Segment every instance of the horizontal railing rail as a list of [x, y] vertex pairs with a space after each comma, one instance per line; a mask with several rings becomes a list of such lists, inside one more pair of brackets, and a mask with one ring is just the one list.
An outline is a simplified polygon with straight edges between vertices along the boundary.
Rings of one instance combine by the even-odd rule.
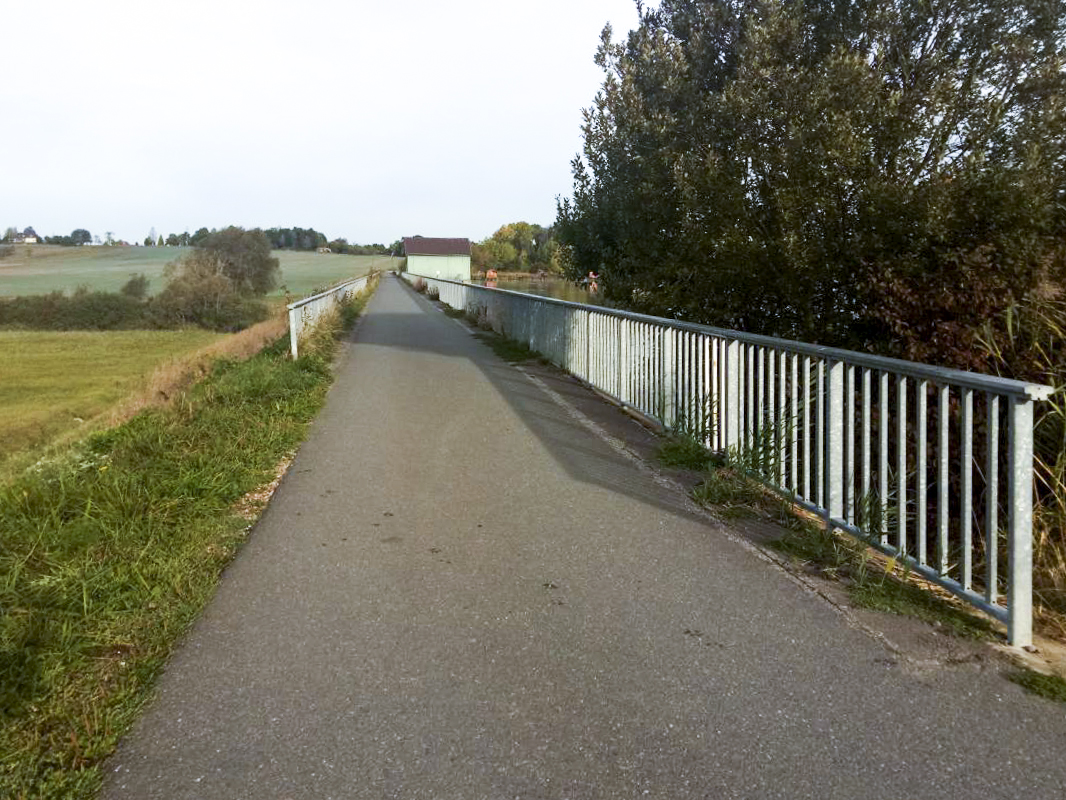
[[422, 276], [404, 276], [436, 289], [443, 302], [487, 323], [500, 334], [523, 343], [609, 397], [670, 429], [694, 436], [712, 450], [731, 455], [798, 504], [821, 515], [829, 526], [851, 533], [1006, 624], [1011, 644], [1028, 647], [1032, 639], [1033, 403], [1050, 397], [1051, 387], [832, 348]]
[[341, 302], [348, 300], [366, 289], [367, 284], [373, 274], [374, 273], [344, 282], [324, 291], [287, 305], [289, 326], [291, 356], [295, 360], [298, 356], [298, 341], [305, 331], [313, 327], [319, 318], [325, 313], [334, 309]]

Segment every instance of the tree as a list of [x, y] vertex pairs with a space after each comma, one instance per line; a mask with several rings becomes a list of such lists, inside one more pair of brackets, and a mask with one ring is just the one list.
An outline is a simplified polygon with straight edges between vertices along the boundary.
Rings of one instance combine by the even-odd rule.
[[294, 228], [270, 228], [265, 233], [274, 249], [315, 250], [320, 247], [327, 246], [327, 236], [313, 229], [304, 229], [298, 227]]
[[123, 295], [138, 300], [144, 300], [147, 296], [149, 284], [149, 280], [143, 273], [131, 275], [128, 281], [121, 287], [120, 292]]
[[71, 233], [70, 238], [73, 244], [78, 246], [88, 244], [92, 241], [92, 235], [87, 229], [76, 229]]
[[248, 230], [237, 227], [229, 227], [205, 236], [194, 250], [168, 265], [166, 273], [168, 283], [153, 303], [159, 314], [169, 323], [194, 324], [218, 330], [237, 330], [266, 317], [268, 310], [263, 302], [254, 298], [267, 292], [275, 286], [280, 263], [270, 255], [270, 242], [260, 229]]
[[180, 242], [178, 235], [172, 233], [168, 235], [165, 241], [165, 246], [178, 246]]
[[968, 366], [974, 336], [987, 315], [1018, 301], [1047, 279], [1061, 284], [1066, 271], [1061, 233], [1066, 226], [1060, 198], [1066, 197], [1066, 82], [1059, 45], [1066, 30], [1059, 4], [1006, 0], [894, 0], [820, 0], [804, 3], [769, 0], [664, 0], [658, 9], [641, 9], [640, 26], [617, 44], [606, 28], [596, 59], [606, 74], [602, 89], [585, 113], [583, 154], [573, 161], [574, 195], [559, 202], [557, 228], [572, 276], [601, 271], [608, 296], [653, 313], [818, 342], [883, 349]]
[[521, 221], [501, 226], [492, 236], [472, 246], [472, 266], [476, 269], [485, 269], [492, 267], [498, 269], [519, 271], [545, 269], [554, 269], [556, 245], [552, 228], [545, 228], [539, 225]]
[[198, 275], [217, 274], [229, 281], [234, 291], [241, 295], [262, 295], [275, 287], [280, 266], [278, 259], [271, 256], [270, 242], [261, 229], [248, 230], [232, 226], [208, 235], [184, 261], [195, 266]]
[[142, 244], [146, 247], [150, 247], [154, 246], [155, 242], [151, 236], [146, 236]]

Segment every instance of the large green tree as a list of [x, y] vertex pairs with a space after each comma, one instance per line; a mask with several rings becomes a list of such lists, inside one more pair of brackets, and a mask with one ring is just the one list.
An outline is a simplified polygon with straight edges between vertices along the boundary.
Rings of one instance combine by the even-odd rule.
[[605, 72], [604, 85], [584, 117], [584, 152], [574, 160], [574, 196], [560, 201], [556, 229], [572, 276], [601, 271], [609, 296], [648, 311], [759, 332], [854, 346], [879, 346], [890, 340], [902, 355], [939, 358], [965, 366], [973, 335], [987, 317], [1047, 282], [1062, 282], [1066, 147], [1066, 82], [1063, 70], [1064, 13], [1060, 0], [664, 0], [657, 9], [640, 8], [640, 25], [618, 44], [606, 28], [596, 59]]
[[493, 268], [514, 271], [541, 270], [555, 270], [557, 265], [556, 252], [557, 246], [552, 228], [520, 221], [503, 225], [492, 236], [472, 246], [472, 265], [477, 269]]
[[261, 229], [246, 230], [239, 227], [231, 226], [208, 236], [187, 258], [199, 262], [203, 268], [224, 276], [240, 295], [262, 295], [275, 287], [280, 268], [278, 259], [271, 255], [271, 243]]

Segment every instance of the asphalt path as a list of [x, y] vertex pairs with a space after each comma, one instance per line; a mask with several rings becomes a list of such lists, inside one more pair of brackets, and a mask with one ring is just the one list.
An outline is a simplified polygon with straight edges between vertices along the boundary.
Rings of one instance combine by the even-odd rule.
[[[225, 575], [218, 593], [164, 672], [155, 701], [107, 767], [105, 798], [524, 798], [1019, 798], [1066, 798], [1065, 707], [1026, 694], [992, 670], [910, 667], [826, 602], [704, 517], [598, 434], [591, 396], [566, 377], [538, 378], [497, 358], [485, 344], [393, 278], [386, 278], [345, 350], [326, 406], [250, 539]], [[619, 412], [603, 405], [604, 420]]]

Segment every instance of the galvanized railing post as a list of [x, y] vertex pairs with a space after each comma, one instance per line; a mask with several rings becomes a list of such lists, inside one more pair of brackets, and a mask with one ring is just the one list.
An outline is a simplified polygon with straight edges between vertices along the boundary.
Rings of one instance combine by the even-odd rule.
[[741, 343], [736, 340], [730, 340], [725, 347], [725, 367], [724, 371], [725, 383], [722, 392], [725, 402], [724, 449], [727, 453], [734, 448], [739, 448], [740, 442], [740, 404], [741, 388], [740, 359]]
[[844, 418], [845, 414], [844, 403], [845, 363], [838, 361], [829, 361], [826, 366], [826, 393], [824, 429], [825, 433], [825, 441], [824, 450], [825, 466], [822, 472], [825, 483], [823, 494], [827, 517], [827, 521], [831, 524], [833, 519], [842, 519], [844, 515], [844, 473], [845, 451]]
[[675, 333], [671, 328], [663, 327], [660, 331], [662, 344], [661, 367], [662, 371], [663, 415], [662, 421], [667, 429], [673, 429], [677, 424], [677, 400], [676, 396], [677, 380], [676, 374], [677, 370], [676, 358], [677, 350], [675, 339]]
[[1009, 642], [1016, 647], [1027, 647], [1032, 645], [1032, 565], [1033, 459], [1033, 402], [1025, 397], [1016, 397], [1011, 400], [1009, 408], [1009, 490], [1010, 513], [1009, 517], [1010, 579], [1008, 590], [1009, 627]]
[[295, 308], [290, 308], [288, 312], [290, 339], [290, 346], [292, 359], [295, 360], [298, 358], [298, 336], [299, 338], [298, 321], [299, 317]]

